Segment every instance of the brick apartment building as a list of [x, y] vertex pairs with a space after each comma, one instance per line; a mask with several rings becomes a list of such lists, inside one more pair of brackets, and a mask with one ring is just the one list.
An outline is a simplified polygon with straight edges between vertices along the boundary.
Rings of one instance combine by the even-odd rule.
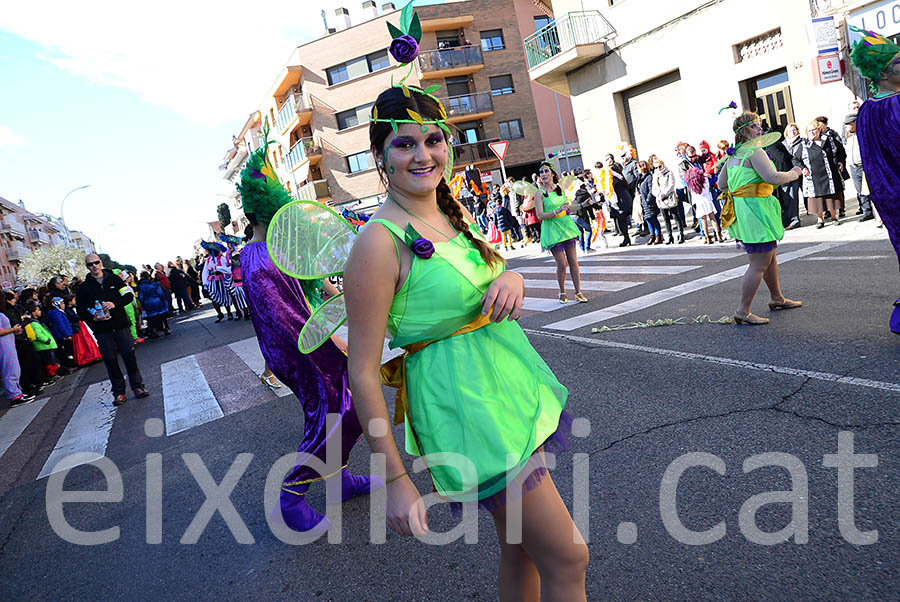
[[27, 211], [21, 203], [14, 203], [0, 197], [0, 282], [14, 284], [17, 280], [17, 274], [19, 263], [34, 250], [46, 245], [69, 245], [79, 248], [86, 253], [96, 252], [93, 241], [81, 231], [69, 230], [55, 217], [42, 214], [35, 214]]
[[[227, 180], [235, 182], [249, 153], [259, 146], [259, 134], [265, 122], [270, 125], [271, 159], [286, 187], [297, 197], [338, 205], [349, 204], [363, 210], [375, 207], [383, 190], [369, 149], [368, 118], [376, 95], [407, 74], [408, 67], [400, 67], [387, 52], [391, 39], [385, 22], [399, 23], [399, 13], [391, 2], [383, 4], [380, 13], [372, 0], [361, 3], [367, 20], [353, 25], [346, 9], [336, 10], [337, 27], [323, 37], [296, 48], [265, 97], [264, 105], [249, 117], [221, 166]], [[530, 81], [522, 40], [542, 26], [548, 17], [531, 0], [464, 0], [416, 8], [424, 30], [419, 54], [408, 82], [425, 87], [438, 83], [443, 87], [436, 93], [447, 109], [454, 139], [455, 169], [473, 164], [499, 182], [499, 164], [487, 144], [502, 139], [510, 141], [505, 163], [507, 174], [519, 178], [531, 174], [548, 154], [567, 149], [570, 163], [560, 162], [562, 170], [581, 166], [570, 100]], [[235, 207], [239, 210], [240, 200], [235, 197]]]

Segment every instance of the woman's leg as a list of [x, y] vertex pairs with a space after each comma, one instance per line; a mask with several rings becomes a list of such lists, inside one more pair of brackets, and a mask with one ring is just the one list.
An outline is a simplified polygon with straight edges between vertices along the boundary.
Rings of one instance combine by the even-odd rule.
[[498, 571], [498, 589], [500, 602], [540, 602], [540, 577], [538, 570], [533, 561], [521, 544], [507, 544], [505, 507], [494, 512], [494, 520], [500, 546], [500, 561]]
[[581, 293], [580, 271], [577, 258], [577, 251], [574, 242], [565, 245], [565, 252], [570, 274], [572, 279], [576, 294]]
[[750, 313], [750, 307], [757, 290], [776, 252], [774, 251], [755, 253], [748, 253], [749, 264], [748, 269], [743, 278], [742, 283], [740, 304], [735, 315], [744, 316]]
[[663, 209], [663, 217], [665, 222], [667, 233], [668, 240], [668, 244], [672, 244], [674, 241], [672, 223], [671, 223], [673, 216], [677, 223], [677, 217], [673, 215], [670, 209]]
[[542, 592], [544, 600], [574, 602], [586, 600], [585, 577], [589, 559], [588, 548], [573, 522], [548, 473], [544, 475], [540, 485], [522, 495], [522, 543], [518, 545], [506, 544], [506, 507], [501, 508], [493, 513], [501, 543], [500, 601], [539, 600]]
[[771, 260], [764, 273], [763, 277], [770, 293], [771, 300], [778, 302], [784, 302], [785, 298], [780, 288], [778, 273], [777, 250], [773, 250], [771, 253]]
[[560, 295], [565, 294], [566, 255], [565, 249], [556, 249], [551, 251], [556, 264], [556, 274]]

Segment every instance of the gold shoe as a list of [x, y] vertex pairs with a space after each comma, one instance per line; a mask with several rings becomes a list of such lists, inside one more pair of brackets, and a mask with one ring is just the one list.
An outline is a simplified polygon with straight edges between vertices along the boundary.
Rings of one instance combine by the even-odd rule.
[[785, 299], [781, 302], [773, 301], [768, 302], [768, 306], [771, 311], [775, 311], [781, 309], [786, 309], [797, 308], [803, 306], [802, 301], [796, 301]]
[[273, 389], [277, 389], [283, 386], [276, 378], [272, 373], [268, 378], [260, 374], [260, 380], [269, 387]]
[[587, 303], [588, 299], [580, 292], [579, 292], [575, 294], [575, 300], [580, 303]]
[[769, 319], [760, 317], [755, 315], [749, 312], [746, 316], [740, 316], [736, 314], [733, 317], [736, 324], [759, 325], [767, 324], [771, 321]]
[[559, 293], [558, 296], [559, 303], [566, 304], [568, 301], [566, 293]]

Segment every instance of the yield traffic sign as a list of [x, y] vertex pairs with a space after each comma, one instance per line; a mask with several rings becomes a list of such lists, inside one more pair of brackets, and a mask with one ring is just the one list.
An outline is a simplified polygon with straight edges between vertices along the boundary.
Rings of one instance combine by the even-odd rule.
[[503, 141], [498, 141], [490, 143], [489, 142], [489, 146], [492, 151], [498, 158], [502, 162], [504, 161], [506, 152], [507, 152], [509, 141]]

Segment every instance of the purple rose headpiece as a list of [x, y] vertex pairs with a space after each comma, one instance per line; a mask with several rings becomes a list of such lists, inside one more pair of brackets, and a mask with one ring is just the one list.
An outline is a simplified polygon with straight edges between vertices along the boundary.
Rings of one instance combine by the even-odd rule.
[[404, 84], [412, 72], [412, 61], [419, 55], [419, 45], [422, 34], [422, 28], [418, 15], [413, 11], [412, 0], [408, 4], [402, 9], [400, 17], [400, 28], [388, 22], [387, 26], [393, 39], [390, 45], [389, 52], [402, 66], [409, 64], [410, 68], [407, 74], [394, 86], [402, 89], [405, 96], [409, 98], [411, 93], [417, 93], [427, 96], [436, 102], [440, 111], [441, 119], [427, 120], [414, 110], [407, 109], [409, 119], [379, 119], [377, 107], [373, 107], [370, 121], [390, 123], [395, 134], [400, 123], [414, 123], [424, 128], [429, 124], [437, 125], [450, 135], [450, 130], [446, 123], [447, 114], [440, 100], [432, 94], [442, 86], [435, 84], [423, 89], [418, 87]]
[[[417, 124], [423, 133], [427, 131], [428, 125], [436, 125], [446, 132], [448, 137], [453, 135], [447, 123], [448, 115], [441, 101], [432, 94], [442, 86], [435, 84], [424, 89], [404, 83], [412, 73], [412, 61], [419, 55], [419, 45], [422, 35], [422, 27], [418, 15], [413, 11], [412, 0], [402, 9], [400, 17], [400, 28], [388, 22], [387, 26], [392, 37], [389, 52], [401, 65], [409, 65], [409, 72], [393, 87], [402, 89], [404, 95], [409, 99], [413, 92], [429, 97], [437, 104], [440, 114], [440, 119], [426, 119], [416, 111], [410, 108], [406, 109], [408, 118], [379, 118], [378, 107], [374, 105], [369, 120], [374, 123], [389, 123], [396, 135], [400, 123]], [[444, 169], [445, 179], [450, 180], [454, 163], [452, 146], [449, 147], [448, 160]]]

